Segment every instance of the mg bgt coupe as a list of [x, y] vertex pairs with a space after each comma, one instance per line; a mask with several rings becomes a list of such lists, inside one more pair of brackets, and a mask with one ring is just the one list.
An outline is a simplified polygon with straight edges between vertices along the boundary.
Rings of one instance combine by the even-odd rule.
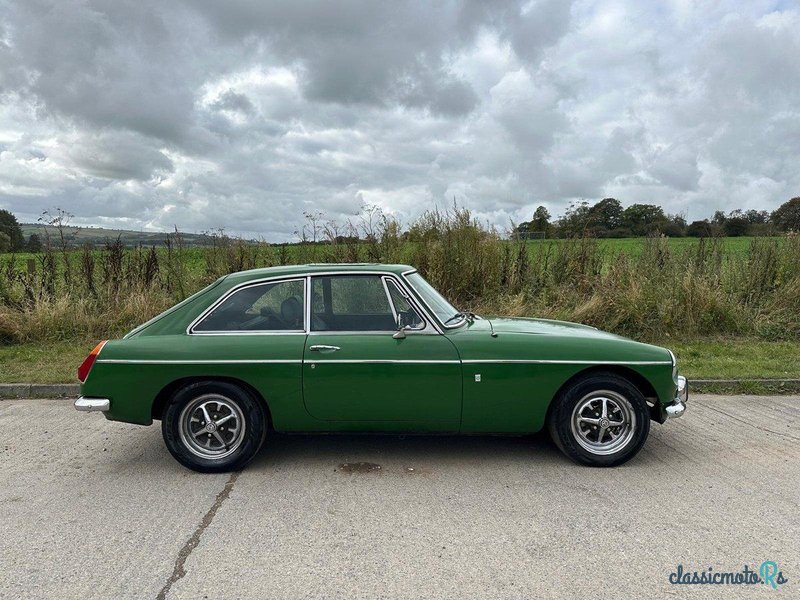
[[270, 432], [363, 432], [527, 435], [547, 427], [557, 447], [573, 460], [591, 466], [615, 466], [632, 458], [647, 440], [651, 419], [660, 423], [684, 413], [688, 394], [686, 379], [678, 375], [674, 353], [666, 349], [637, 342], [579, 324], [541, 319], [488, 317], [457, 310], [411, 266], [375, 264], [326, 264], [269, 268], [229, 274], [119, 339], [100, 343], [78, 369], [82, 395], [74, 404], [80, 411], [101, 411], [110, 420], [147, 425], [160, 419], [165, 446], [182, 465], [201, 472], [239, 470], [255, 456]]

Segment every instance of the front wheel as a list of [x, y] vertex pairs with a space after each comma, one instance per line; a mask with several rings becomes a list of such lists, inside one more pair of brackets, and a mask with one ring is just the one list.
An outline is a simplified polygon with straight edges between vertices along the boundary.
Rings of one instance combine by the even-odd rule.
[[548, 418], [548, 427], [553, 440], [562, 452], [577, 462], [591, 466], [604, 467], [620, 465], [636, 455], [649, 435], [650, 421], [649, 411], [645, 398], [638, 388], [625, 378], [609, 373], [595, 373], [577, 381], [555, 399]]
[[206, 381], [188, 385], [177, 392], [165, 409], [162, 420], [162, 432], [167, 448], [176, 460], [192, 470], [209, 473], [235, 471], [246, 465], [257, 453], [265, 438], [267, 427], [264, 411], [260, 403], [247, 392], [235, 385], [224, 382]]

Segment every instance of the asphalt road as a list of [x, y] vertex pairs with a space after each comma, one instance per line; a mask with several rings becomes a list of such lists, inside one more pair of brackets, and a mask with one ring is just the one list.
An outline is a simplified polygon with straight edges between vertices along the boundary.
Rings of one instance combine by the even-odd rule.
[[[695, 396], [684, 418], [654, 428], [642, 453], [622, 468], [599, 470], [576, 466], [560, 455], [544, 435], [525, 438], [439, 438], [356, 436], [274, 436], [247, 470], [237, 475], [199, 475], [181, 468], [164, 449], [159, 430], [108, 422], [98, 414], [77, 414], [67, 400], [0, 401], [0, 597], [199, 598], [435, 598], [660, 597], [747, 597], [767, 591], [747, 586], [674, 586], [667, 579], [679, 563], [692, 570], [736, 571], [774, 559], [788, 580], [782, 595], [797, 595], [800, 584], [800, 448], [800, 397]], [[381, 468], [359, 467], [363, 461]]]

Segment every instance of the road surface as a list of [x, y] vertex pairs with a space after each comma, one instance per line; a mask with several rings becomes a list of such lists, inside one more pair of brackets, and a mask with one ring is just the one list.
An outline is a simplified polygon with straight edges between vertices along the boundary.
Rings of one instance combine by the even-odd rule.
[[600, 470], [575, 465], [559, 454], [545, 435], [520, 438], [465, 437], [273, 436], [254, 462], [241, 474], [203, 475], [184, 470], [165, 450], [158, 425], [148, 428], [109, 422], [97, 414], [78, 413], [64, 400], [13, 400], [0, 402], [0, 521], [0, 597], [161, 598], [410, 598], [687, 597], [752, 596], [754, 586], [676, 586], [667, 580], [679, 563], [687, 570], [738, 571], [772, 559], [788, 579], [782, 593], [795, 596], [800, 585], [800, 427], [800, 397], [694, 396], [684, 417], [653, 428], [641, 455], [620, 468]]

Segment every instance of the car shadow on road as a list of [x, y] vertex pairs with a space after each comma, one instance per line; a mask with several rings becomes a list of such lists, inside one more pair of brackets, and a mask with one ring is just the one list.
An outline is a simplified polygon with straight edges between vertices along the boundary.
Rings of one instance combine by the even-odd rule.
[[[324, 471], [363, 473], [412, 473], [421, 474], [459, 470], [469, 466], [489, 471], [514, 465], [540, 469], [585, 468], [572, 462], [557, 449], [546, 432], [522, 436], [497, 436], [485, 435], [465, 436], [447, 435], [345, 434], [285, 434], [270, 432], [261, 450], [245, 470], [269, 471], [275, 469], [320, 469]], [[147, 442], [137, 439], [137, 451], [118, 455], [120, 448], [115, 449], [115, 453], [104, 453], [114, 464], [115, 469], [126, 468], [136, 470], [152, 467], [174, 468], [178, 474], [186, 472], [168, 453], [155, 431], [145, 431], [152, 438]], [[657, 453], [646, 446], [628, 465], [644, 468], [662, 463]]]
[[505, 436], [465, 436], [443, 435], [312, 434], [292, 435], [272, 433], [257, 456], [248, 468], [263, 469], [302, 464], [324, 465], [332, 469], [347, 470], [362, 464], [364, 468], [354, 470], [358, 472], [368, 472], [366, 465], [379, 465], [381, 469], [370, 469], [375, 472], [390, 466], [395, 470], [404, 469], [410, 472], [423, 472], [434, 464], [438, 469], [448, 465], [461, 466], [465, 464], [508, 463], [522, 460], [554, 463], [566, 460], [557, 450], [547, 435], [542, 433], [517, 437]]

